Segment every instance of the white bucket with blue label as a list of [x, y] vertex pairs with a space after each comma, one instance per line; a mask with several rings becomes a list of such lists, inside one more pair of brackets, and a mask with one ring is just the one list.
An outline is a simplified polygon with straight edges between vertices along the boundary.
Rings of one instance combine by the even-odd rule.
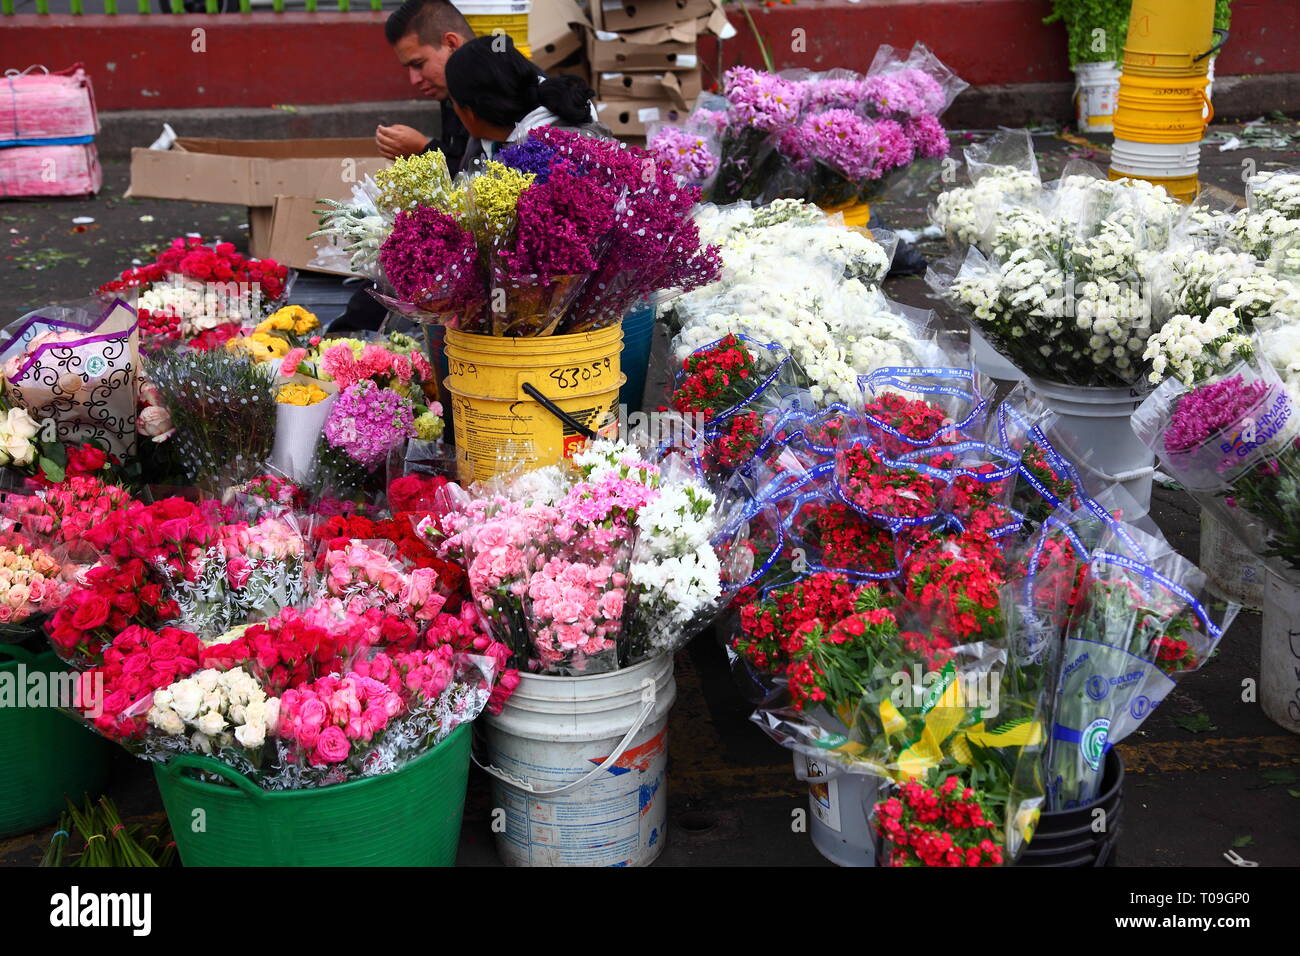
[[656, 860], [666, 839], [667, 718], [676, 693], [671, 654], [627, 668], [603, 674], [575, 677], [525, 675], [500, 715], [484, 717], [488, 759], [479, 765], [492, 776], [494, 828], [499, 856], [509, 866], [645, 866]]
[[883, 782], [880, 778], [863, 774], [846, 773], [828, 762], [802, 753], [794, 753], [795, 776], [809, 785], [809, 833], [815, 847], [829, 861], [843, 867], [873, 867], [877, 865], [877, 837], [870, 823], [870, 816], [879, 796]]

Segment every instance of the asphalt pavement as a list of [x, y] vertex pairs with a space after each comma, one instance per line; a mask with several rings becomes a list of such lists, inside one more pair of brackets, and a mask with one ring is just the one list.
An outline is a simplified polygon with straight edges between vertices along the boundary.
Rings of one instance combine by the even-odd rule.
[[[1223, 857], [1230, 849], [1262, 866], [1300, 866], [1300, 739], [1267, 720], [1255, 703], [1242, 702], [1242, 681], [1259, 676], [1260, 616], [1244, 611], [1230, 628], [1213, 660], [1184, 680], [1135, 735], [1119, 746], [1127, 767], [1127, 805], [1117, 862], [1122, 866], [1231, 866]], [[791, 755], [763, 735], [749, 720], [751, 710], [733, 684], [721, 646], [706, 632], [677, 656], [678, 697], [670, 718], [669, 832], [659, 865], [827, 865], [795, 822], [808, 804], [806, 787], [793, 776]], [[6, 322], [34, 308], [78, 297], [178, 235], [193, 231], [246, 246], [246, 209], [218, 205], [121, 198], [129, 180], [125, 162], [107, 162], [104, 189], [96, 199], [0, 202], [0, 254], [5, 282], [0, 283], [0, 314]], [[1294, 139], [1280, 149], [1202, 150], [1202, 180], [1230, 197], [1240, 196], [1245, 161], [1262, 170], [1300, 165]], [[943, 186], [939, 164], [921, 166], [872, 210], [893, 229], [923, 229], [927, 207]], [[119, 752], [111, 793], [128, 821], [161, 819], [162, 810], [149, 766]], [[491, 799], [487, 779], [476, 771], [471, 781], [459, 862], [463, 865], [498, 865], [490, 831]], [[1199, 510], [1184, 493], [1157, 486], [1151, 513], [1177, 551], [1195, 561], [1199, 553]], [[1103, 137], [1083, 138], [1048, 134], [1035, 137], [1045, 180], [1073, 159], [1108, 164]], [[29, 865], [39, 859], [53, 828], [0, 842], [0, 865]], [[886, 290], [899, 300], [951, 315], [917, 277], [889, 280]], [[315, 303], [323, 322], [333, 318], [342, 293], [332, 280], [314, 279], [300, 287], [308, 305]], [[919, 248], [930, 257], [944, 254], [942, 243], [922, 240]], [[662, 386], [667, 374], [661, 347], [654, 377]]]

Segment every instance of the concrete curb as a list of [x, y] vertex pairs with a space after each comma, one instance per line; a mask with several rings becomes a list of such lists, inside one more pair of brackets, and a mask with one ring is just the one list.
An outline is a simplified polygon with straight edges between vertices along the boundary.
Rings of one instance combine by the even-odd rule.
[[[376, 124], [405, 124], [435, 136], [439, 130], [438, 106], [430, 100], [400, 100], [339, 105], [296, 107], [295, 111], [258, 108], [182, 109], [113, 111], [100, 113], [102, 130], [97, 140], [100, 156], [111, 159], [128, 157], [132, 147], [147, 147], [160, 133], [165, 121], [181, 136], [262, 139], [373, 136]], [[957, 129], [988, 129], [1003, 126], [1013, 127], [1052, 122], [1071, 122], [1073, 114], [1071, 83], [1033, 83], [974, 87], [961, 94], [943, 119], [947, 127]], [[1277, 73], [1251, 76], [1223, 76], [1215, 79], [1214, 100], [1217, 121], [1249, 120], [1276, 110], [1300, 114], [1300, 73]]]

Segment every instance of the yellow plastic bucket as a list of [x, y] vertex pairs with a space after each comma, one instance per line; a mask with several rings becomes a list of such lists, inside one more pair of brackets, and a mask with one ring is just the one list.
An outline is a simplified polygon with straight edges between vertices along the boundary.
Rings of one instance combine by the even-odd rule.
[[517, 50], [526, 57], [530, 57], [528, 17], [528, 13], [518, 14], [466, 14], [465, 19], [477, 37], [490, 36], [498, 31], [503, 32], [510, 36]]
[[449, 373], [445, 383], [451, 398], [460, 480], [469, 481], [487, 479], [520, 463], [529, 469], [554, 464], [571, 455], [586, 439], [576, 425], [608, 438], [618, 435], [618, 393], [626, 378], [621, 371], [622, 327], [615, 325], [599, 331], [535, 337], [500, 337], [447, 330], [446, 345]]
[[1115, 137], [1132, 141], [1155, 143], [1181, 143], [1198, 141], [1203, 138], [1205, 127], [1213, 118], [1213, 110], [1205, 92], [1208, 80], [1204, 74], [1194, 78], [1157, 78], [1122, 74], [1114, 122]]
[[1199, 55], [1208, 49], [1212, 41], [1215, 0], [1134, 0], [1130, 14], [1125, 49], [1141, 54], [1168, 55], [1192, 54]]
[[1144, 180], [1163, 187], [1174, 199], [1185, 204], [1189, 204], [1194, 201], [1199, 192], [1199, 179], [1197, 175], [1169, 178], [1153, 177], [1130, 174], [1118, 171], [1112, 168], [1109, 172], [1109, 180], [1117, 180], [1127, 178]]
[[870, 217], [870, 204], [865, 202], [849, 202], [840, 204], [819, 207], [827, 214], [842, 213], [844, 225], [852, 227], [864, 227], [868, 224]]

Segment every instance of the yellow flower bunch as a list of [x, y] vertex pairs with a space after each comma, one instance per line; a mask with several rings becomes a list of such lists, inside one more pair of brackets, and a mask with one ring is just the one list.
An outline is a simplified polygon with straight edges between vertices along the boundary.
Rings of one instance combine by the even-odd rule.
[[317, 404], [325, 400], [328, 396], [324, 390], [312, 383], [291, 382], [281, 386], [276, 398], [279, 403], [302, 407]]
[[469, 188], [473, 211], [472, 220], [473, 231], [480, 243], [493, 241], [505, 236], [511, 230], [516, 218], [516, 208], [520, 195], [536, 178], [535, 174], [521, 172], [496, 161], [488, 161], [485, 166], [485, 172], [473, 179]]
[[402, 210], [420, 206], [432, 207], [451, 213], [456, 208], [452, 204], [453, 187], [445, 157], [439, 149], [425, 153], [397, 159], [388, 167], [377, 172], [373, 177], [379, 188], [378, 205], [383, 210]]
[[287, 332], [296, 335], [302, 335], [319, 328], [320, 324], [316, 316], [301, 306], [292, 305], [282, 308], [261, 322], [256, 328], [257, 333], [269, 333], [275, 331]]
[[256, 361], [263, 362], [279, 358], [283, 358], [289, 349], [289, 343], [284, 340], [265, 333], [255, 333], [251, 336], [232, 338], [225, 343], [226, 350], [233, 352], [242, 351], [246, 353]]

